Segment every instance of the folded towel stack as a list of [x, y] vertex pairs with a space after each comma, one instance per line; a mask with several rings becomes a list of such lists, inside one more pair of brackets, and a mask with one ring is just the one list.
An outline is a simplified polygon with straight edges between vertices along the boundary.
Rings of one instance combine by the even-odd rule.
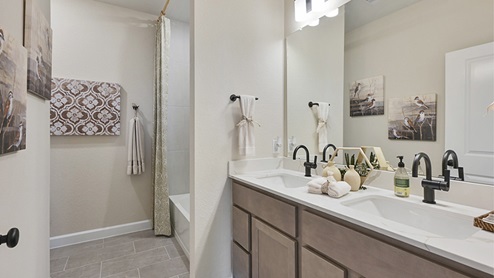
[[347, 183], [343, 181], [337, 182], [332, 176], [328, 176], [328, 178], [320, 177], [322, 178], [316, 178], [312, 180], [307, 183], [309, 193], [318, 194], [327, 194], [331, 197], [335, 198], [339, 198], [345, 195], [350, 192], [351, 186]]
[[327, 194], [331, 197], [335, 198], [339, 198], [345, 195], [350, 192], [351, 188], [351, 187], [347, 182], [341, 181], [337, 181], [339, 182], [333, 182], [329, 183], [328, 190]]
[[328, 181], [326, 178], [322, 177], [321, 178], [317, 178], [312, 180], [307, 183], [308, 188], [308, 192], [311, 193], [318, 194], [322, 194], [323, 192], [323, 187], [325, 187], [327, 188]]

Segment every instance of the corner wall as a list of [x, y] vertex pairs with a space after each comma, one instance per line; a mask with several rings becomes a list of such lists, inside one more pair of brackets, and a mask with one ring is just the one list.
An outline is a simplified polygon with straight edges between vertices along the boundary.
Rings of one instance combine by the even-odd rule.
[[[49, 277], [49, 226], [50, 178], [49, 173], [50, 169], [49, 132], [49, 102], [28, 93], [27, 100], [26, 122], [27, 134], [26, 150], [0, 156], [0, 209], [2, 216], [0, 223], [0, 234], [5, 235], [11, 227], [17, 227], [20, 232], [20, 239], [18, 245], [12, 249], [8, 248], [4, 245], [0, 246], [0, 277], [17, 277], [28, 278]], [[14, 36], [19, 44], [22, 44], [23, 34], [23, 1], [6, 1], [0, 10], [0, 27]], [[50, 20], [50, 0], [34, 0], [38, 7], [42, 10], [48, 21]]]
[[[406, 167], [411, 168], [414, 154], [422, 151], [428, 154], [432, 161], [434, 176], [440, 173], [442, 156], [445, 150], [444, 136], [445, 132], [445, 53], [489, 42], [494, 40], [493, 0], [466, 1], [462, 0], [428, 0], [419, 2], [354, 30], [345, 35], [345, 84], [344, 139], [345, 145], [352, 146], [368, 145], [382, 147], [385, 155], [392, 165], [397, 166], [396, 155], [404, 155]], [[426, 141], [388, 140], [388, 99], [393, 98], [430, 93], [437, 93], [437, 142]], [[384, 74], [385, 116], [349, 117], [349, 89], [353, 81]]]
[[272, 155], [271, 148], [272, 139], [278, 136], [283, 136], [284, 78], [284, 0], [246, 1], [214, 0], [214, 1], [192, 1], [191, 44], [191, 86], [192, 90], [191, 101], [192, 112], [191, 117], [191, 174], [192, 211], [191, 228], [191, 277], [211, 278], [231, 276], [231, 184], [227, 172], [227, 161], [243, 158], [238, 155], [236, 124], [242, 119], [238, 101], [232, 103], [229, 99], [231, 93], [254, 95], [258, 97], [254, 119], [260, 123], [261, 127], [255, 129], [256, 139], [257, 157], [267, 157]]

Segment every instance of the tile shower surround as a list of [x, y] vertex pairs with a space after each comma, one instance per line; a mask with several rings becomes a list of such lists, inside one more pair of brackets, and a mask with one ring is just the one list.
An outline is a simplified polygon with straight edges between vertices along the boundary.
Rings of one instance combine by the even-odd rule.
[[50, 266], [51, 278], [57, 278], [61, 277], [68, 278], [74, 277], [95, 278], [107, 277], [112, 278], [189, 278], [189, 262], [175, 239], [166, 237], [156, 237], [151, 229], [139, 232], [58, 248], [50, 250]]

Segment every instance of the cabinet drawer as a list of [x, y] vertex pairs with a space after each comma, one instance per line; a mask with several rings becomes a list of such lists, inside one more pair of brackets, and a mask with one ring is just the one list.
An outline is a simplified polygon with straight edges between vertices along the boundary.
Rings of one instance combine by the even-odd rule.
[[342, 265], [367, 277], [415, 277], [420, 278], [424, 277], [447, 278], [463, 278], [468, 277], [459, 273], [413, 254], [388, 244], [351, 229], [314, 214], [303, 210], [301, 233], [303, 244], [309, 246]]
[[250, 215], [237, 207], [233, 205], [233, 213], [232, 211], [233, 217], [232, 221], [233, 223], [233, 239], [242, 247], [246, 250], [250, 252], [250, 231], [251, 227], [250, 222]]
[[251, 263], [250, 262], [250, 255], [241, 248], [237, 243], [233, 242], [232, 251], [232, 259], [233, 277], [236, 278], [249, 278], [251, 277], [250, 270]]
[[316, 254], [306, 248], [302, 248], [301, 260], [302, 266], [302, 278], [346, 278], [345, 270], [337, 266]]
[[296, 230], [297, 208], [294, 206], [256, 191], [241, 185], [235, 182], [232, 183], [233, 190], [233, 203], [260, 218], [284, 232], [293, 237], [297, 237]]

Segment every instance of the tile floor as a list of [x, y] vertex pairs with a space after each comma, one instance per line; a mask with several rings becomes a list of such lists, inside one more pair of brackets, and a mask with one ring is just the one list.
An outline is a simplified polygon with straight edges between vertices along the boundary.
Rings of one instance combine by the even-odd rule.
[[152, 230], [145, 231], [98, 240], [50, 250], [51, 262], [51, 278], [102, 278], [106, 277], [111, 278], [189, 278], [189, 262], [175, 238], [155, 237]]

